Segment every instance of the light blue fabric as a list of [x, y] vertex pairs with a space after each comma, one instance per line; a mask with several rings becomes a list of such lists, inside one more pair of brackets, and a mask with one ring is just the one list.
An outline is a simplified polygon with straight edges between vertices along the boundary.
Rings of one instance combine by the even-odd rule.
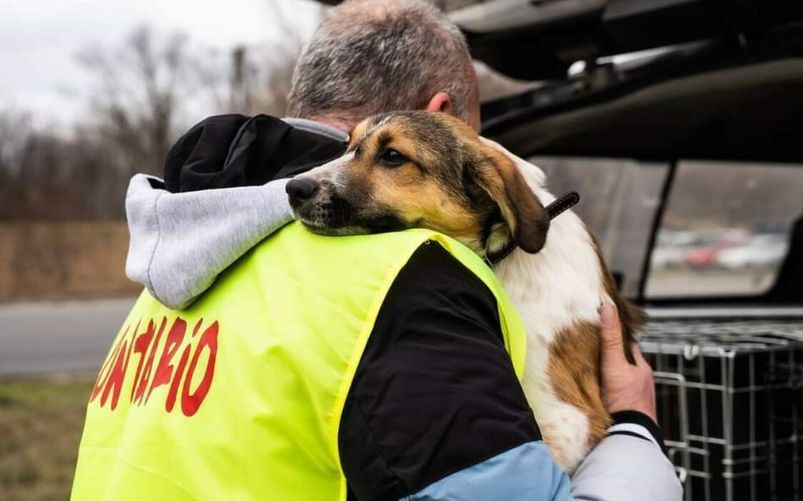
[[571, 500], [569, 477], [554, 463], [546, 446], [542, 441], [526, 443], [491, 458], [483, 462], [450, 475], [442, 479], [411, 496], [404, 497], [402, 501], [467, 501], [490, 500], [517, 501], [558, 501]]

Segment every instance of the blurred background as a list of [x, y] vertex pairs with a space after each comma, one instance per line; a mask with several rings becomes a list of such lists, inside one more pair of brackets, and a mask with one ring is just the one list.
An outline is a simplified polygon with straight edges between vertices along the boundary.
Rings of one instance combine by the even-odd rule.
[[[328, 7], [305, 0], [237, 0], [224, 4], [183, 1], [65, 1], [26, 2], [3, 0], [0, 24], [0, 62], [4, 76], [0, 81], [0, 288], [0, 301], [118, 295], [137, 291], [119, 272], [127, 241], [122, 202], [129, 177], [139, 172], [161, 175], [163, 159], [177, 137], [206, 116], [222, 113], [283, 115], [292, 72], [299, 53]], [[524, 88], [481, 69], [484, 97], [497, 97], [508, 89]]]
[[137, 171], [160, 175], [164, 156], [176, 138], [196, 122], [211, 114], [229, 112], [282, 114], [293, 67], [301, 48], [325, 12], [321, 5], [304, 1], [234, 0], [229, 2], [57, 0], [31, 2], [2, 0], [0, 4], [0, 243], [0, 500], [68, 499], [87, 396], [100, 362], [139, 288], [124, 277], [123, 267], [128, 241], [122, 202], [129, 178]]
[[[779, 0], [434, 0], [466, 32], [479, 75], [485, 134], [543, 167], [555, 195], [578, 190], [582, 202], [575, 208], [595, 234], [624, 294], [649, 308], [655, 320], [648, 325], [644, 346], [658, 373], [660, 415], [672, 457], [687, 488], [687, 499], [803, 499], [803, 256], [803, 150], [803, 12], [798, 2]], [[139, 289], [123, 275], [128, 238], [123, 202], [129, 178], [137, 172], [161, 175], [164, 157], [176, 138], [206, 116], [223, 113], [284, 115], [292, 71], [303, 46], [335, 0], [231, 0], [224, 2], [133, 0], [0, 0], [0, 499], [65, 499], [69, 492], [86, 399], [95, 374]]]
[[4, 71], [0, 86], [0, 243], [0, 301], [133, 294], [138, 290], [123, 277], [120, 266], [128, 243], [122, 203], [129, 178], [137, 171], [160, 175], [165, 154], [178, 136], [204, 117], [224, 112], [283, 114], [292, 72], [298, 53], [325, 11], [318, 3], [301, 1], [236, 0], [225, 4], [182, 1], [65, 1], [27, 2], [3, 0], [0, 30], [0, 63]]

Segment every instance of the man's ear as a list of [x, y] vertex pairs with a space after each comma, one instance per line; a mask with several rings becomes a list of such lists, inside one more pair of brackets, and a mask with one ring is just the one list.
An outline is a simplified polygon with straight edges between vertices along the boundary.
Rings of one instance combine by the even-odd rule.
[[485, 160], [476, 163], [475, 180], [498, 206], [516, 244], [526, 252], [535, 253], [541, 250], [545, 243], [550, 221], [547, 211], [527, 184], [514, 162], [504, 154], [488, 146], [484, 146]]
[[433, 112], [443, 112], [452, 115], [452, 106], [451, 99], [448, 93], [441, 90], [431, 97], [426, 106], [426, 111]]

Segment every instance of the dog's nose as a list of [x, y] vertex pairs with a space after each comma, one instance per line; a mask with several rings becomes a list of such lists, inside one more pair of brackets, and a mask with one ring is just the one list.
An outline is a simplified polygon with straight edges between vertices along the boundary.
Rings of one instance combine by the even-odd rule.
[[318, 190], [319, 186], [317, 182], [311, 179], [297, 178], [289, 181], [286, 186], [286, 191], [292, 201], [302, 202], [313, 197]]

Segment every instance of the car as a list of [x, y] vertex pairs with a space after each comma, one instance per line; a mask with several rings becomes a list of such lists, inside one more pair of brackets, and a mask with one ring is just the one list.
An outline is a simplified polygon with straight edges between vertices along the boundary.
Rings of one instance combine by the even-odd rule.
[[735, 246], [740, 245], [746, 241], [748, 237], [746, 232], [736, 231], [728, 231], [714, 232], [701, 234], [697, 241], [698, 243], [690, 247], [683, 257], [682, 261], [685, 266], [695, 269], [708, 269], [717, 265], [719, 257], [721, 253]]
[[726, 244], [715, 244], [717, 245], [693, 249], [686, 253], [683, 258], [683, 264], [691, 268], [698, 269], [703, 269], [711, 267], [716, 263], [720, 253], [729, 246]]
[[766, 235], [757, 235], [746, 244], [722, 251], [717, 257], [716, 264], [721, 267], [736, 270], [775, 267], [780, 263], [787, 254], [788, 246], [786, 235], [768, 234]]
[[651, 268], [658, 270], [676, 269], [682, 267], [684, 264], [684, 259], [691, 250], [685, 246], [658, 246], [653, 251], [651, 257]]
[[651, 269], [658, 270], [677, 269], [690, 266], [704, 266], [698, 262], [706, 259], [721, 243], [720, 238], [716, 235], [694, 230], [678, 231], [664, 228], [659, 231], [654, 248], [651, 254]]
[[717, 2], [702, 0], [491, 0], [480, 2], [454, 0], [464, 6], [449, 13], [465, 33], [473, 55], [494, 70], [517, 81], [535, 82], [527, 90], [483, 104], [483, 134], [543, 167], [553, 192], [578, 191], [582, 199], [576, 210], [594, 232], [624, 294], [647, 308], [650, 316], [641, 345], [656, 371], [659, 418], [672, 460], [685, 487], [685, 500], [803, 499], [798, 465], [803, 464], [803, 434], [794, 431], [803, 403], [799, 385], [803, 354], [803, 148], [799, 148], [803, 103], [803, 2], [787, 0], [748, 0]]

